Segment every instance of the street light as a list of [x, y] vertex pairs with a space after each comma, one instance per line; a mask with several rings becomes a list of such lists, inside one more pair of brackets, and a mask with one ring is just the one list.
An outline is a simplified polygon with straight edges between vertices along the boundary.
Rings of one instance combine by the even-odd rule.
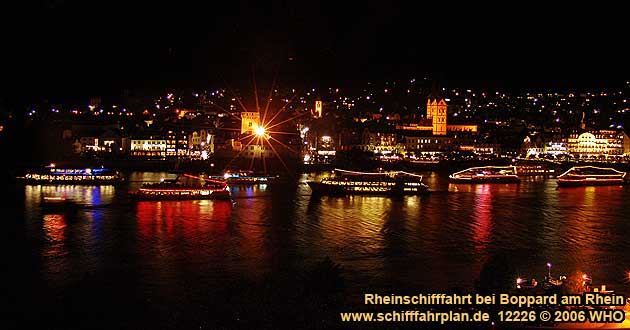
[[551, 269], [552, 265], [549, 261], [547, 264], [548, 268], [548, 278], [551, 279]]

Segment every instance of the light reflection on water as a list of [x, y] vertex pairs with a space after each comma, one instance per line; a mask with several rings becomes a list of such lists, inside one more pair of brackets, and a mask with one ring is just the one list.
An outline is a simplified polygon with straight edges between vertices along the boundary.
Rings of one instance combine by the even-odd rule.
[[[558, 188], [554, 179], [526, 179], [520, 184], [467, 185], [449, 183], [445, 175], [426, 173], [425, 180], [433, 192], [428, 196], [411, 196], [395, 198], [370, 196], [326, 197], [311, 196], [310, 188], [302, 182], [295, 187], [251, 186], [231, 186], [233, 201], [162, 201], [130, 202], [125, 194], [147, 180], [159, 181], [160, 177], [173, 177], [167, 173], [135, 173], [131, 175], [127, 186], [24, 186], [24, 214], [15, 214], [17, 220], [23, 219], [31, 246], [36, 249], [44, 278], [53, 286], [63, 286], [81, 276], [86, 271], [98, 272], [102, 269], [116, 267], [141, 279], [138, 283], [166, 293], [185, 282], [203, 289], [217, 285], [223, 277], [258, 277], [278, 271], [299, 268], [328, 256], [341, 265], [351, 288], [358, 291], [375, 287], [422, 288], [436, 292], [458, 286], [471, 290], [484, 262], [496, 254], [507, 254], [514, 263], [520, 274], [542, 276], [546, 271], [546, 262], [553, 261], [555, 273], [568, 273], [578, 270], [591, 274], [596, 281], [621, 290], [627, 289], [622, 277], [630, 267], [629, 251], [630, 213], [626, 200], [630, 193], [628, 187], [604, 187]], [[40, 207], [41, 196], [67, 196], [81, 206], [73, 212], [48, 212]], [[304, 175], [301, 180], [319, 177]]]

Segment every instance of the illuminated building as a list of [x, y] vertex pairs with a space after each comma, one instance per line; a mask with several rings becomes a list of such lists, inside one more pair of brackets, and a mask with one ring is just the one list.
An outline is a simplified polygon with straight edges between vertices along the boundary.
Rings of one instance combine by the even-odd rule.
[[438, 98], [432, 100], [430, 97], [427, 102], [427, 119], [432, 119], [432, 129], [433, 135], [446, 135], [447, 125], [447, 107], [446, 103], [443, 98], [438, 101]]
[[334, 158], [336, 156], [335, 143], [331, 136], [325, 135], [319, 138], [317, 142], [316, 152], [315, 157], [315, 162], [320, 163], [330, 163]]
[[206, 129], [201, 129], [197, 131], [194, 131], [188, 135], [188, 144], [190, 151], [189, 155], [193, 158], [198, 158], [207, 159], [208, 155], [214, 154], [215, 137], [216, 136]]
[[321, 100], [316, 100], [315, 103], [315, 105], [313, 113], [313, 117], [316, 118], [322, 118], [323, 114], [323, 104]]
[[99, 142], [99, 138], [94, 136], [83, 136], [74, 142], [73, 147], [75, 153], [82, 153], [88, 151], [98, 151], [99, 147], [98, 148]]
[[402, 130], [431, 131], [434, 136], [443, 136], [447, 134], [447, 132], [464, 132], [477, 133], [477, 125], [472, 125], [468, 124], [464, 125], [448, 125], [447, 112], [448, 106], [443, 98], [435, 98], [429, 97], [427, 104], [426, 120], [421, 120], [417, 123], [411, 123], [408, 125], [397, 125], [396, 128]]
[[165, 157], [167, 148], [166, 139], [162, 137], [147, 136], [143, 138], [132, 138], [130, 141], [130, 156], [155, 157]]
[[544, 152], [548, 154], [557, 155], [566, 154], [568, 151], [568, 149], [565, 142], [550, 142], [546, 144], [544, 148]]
[[449, 151], [453, 149], [453, 138], [448, 136], [433, 136], [429, 134], [404, 134], [404, 143], [406, 151], [413, 151], [417, 155], [433, 155], [440, 152]]
[[185, 132], [181, 131], [177, 131], [169, 130], [166, 135], [166, 156], [173, 157], [186, 156], [188, 153], [188, 140]]
[[259, 112], [241, 112], [241, 134], [246, 133], [253, 133], [255, 128], [259, 126], [260, 122], [260, 116]]
[[375, 131], [371, 131], [367, 128], [363, 130], [362, 139], [362, 149], [366, 151], [370, 151], [376, 153], [386, 154], [395, 153], [399, 153], [402, 149], [402, 145], [399, 146], [397, 139], [397, 134], [390, 132]]
[[590, 157], [597, 157], [620, 156], [628, 154], [630, 150], [630, 141], [624, 132], [618, 132], [610, 130], [599, 130], [580, 133], [572, 133], [567, 140], [567, 146], [569, 153], [583, 158]]

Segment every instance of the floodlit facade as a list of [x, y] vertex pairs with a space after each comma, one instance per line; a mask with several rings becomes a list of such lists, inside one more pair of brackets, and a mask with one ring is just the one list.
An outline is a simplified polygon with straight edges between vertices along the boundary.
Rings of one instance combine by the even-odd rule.
[[167, 146], [166, 139], [160, 138], [147, 137], [142, 139], [130, 139], [130, 151], [132, 156], [143, 156], [166, 157], [166, 152]]
[[630, 150], [630, 142], [627, 135], [623, 132], [619, 132], [608, 130], [602, 130], [579, 133], [574, 133], [569, 136], [567, 140], [567, 149], [571, 154], [583, 157], [592, 156], [598, 157], [601, 156], [620, 156], [628, 154]]

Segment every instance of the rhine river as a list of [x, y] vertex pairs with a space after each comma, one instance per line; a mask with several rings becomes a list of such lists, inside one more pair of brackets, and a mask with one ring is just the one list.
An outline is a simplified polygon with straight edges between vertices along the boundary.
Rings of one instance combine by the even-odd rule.
[[[351, 311], [361, 308], [360, 295], [366, 292], [386, 294], [453, 291], [473, 292], [483, 265], [494, 257], [505, 255], [520, 276], [542, 280], [547, 271], [547, 262], [552, 262], [552, 275], [567, 275], [577, 271], [591, 275], [594, 284], [602, 284], [621, 293], [630, 292], [630, 186], [558, 188], [555, 179], [525, 178], [521, 184], [480, 185], [450, 184], [445, 174], [423, 173], [432, 193], [426, 196], [392, 197], [355, 196], [347, 197], [314, 197], [304, 181], [316, 176], [304, 174], [297, 183], [280, 186], [231, 186], [233, 201], [130, 201], [126, 194], [145, 181], [157, 181], [168, 173], [133, 172], [122, 186], [48, 186], [12, 185], [7, 189], [3, 216], [5, 232], [9, 234], [7, 292], [13, 320], [20, 325], [46, 325], [45, 328], [195, 328], [277, 328], [283, 325], [280, 313], [316, 296], [307, 287], [330, 289], [324, 276], [307, 272], [327, 257], [337, 265], [342, 284], [330, 284], [342, 295], [342, 310]], [[64, 195], [80, 203], [76, 210], [49, 211], [40, 206], [41, 196]], [[322, 314], [321, 319], [335, 319], [334, 309], [312, 312]], [[306, 325], [287, 316], [287, 324]]]

